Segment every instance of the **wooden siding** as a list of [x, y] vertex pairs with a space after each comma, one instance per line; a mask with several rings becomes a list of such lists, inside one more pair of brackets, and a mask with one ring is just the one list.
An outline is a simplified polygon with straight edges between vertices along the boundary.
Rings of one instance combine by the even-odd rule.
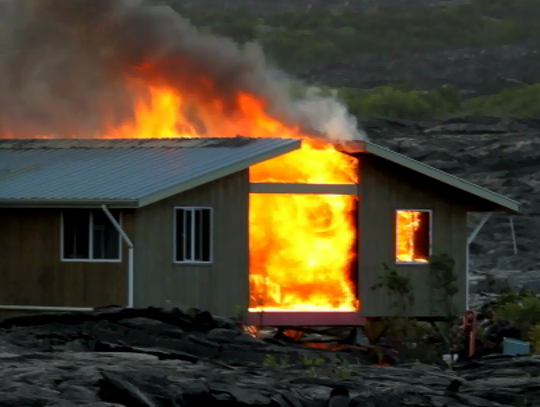
[[[242, 171], [140, 209], [136, 212], [135, 253], [135, 306], [162, 306], [194, 307], [210, 311], [217, 314], [230, 316], [239, 309], [246, 310], [248, 297], [248, 195], [249, 191], [248, 172]], [[213, 263], [206, 265], [186, 265], [173, 263], [173, 210], [174, 206], [205, 206], [213, 208]]]
[[[56, 306], [77, 307], [90, 307], [114, 304], [122, 305], [126, 304], [127, 249], [123, 244], [122, 251], [123, 261], [118, 263], [80, 262], [61, 262], [60, 257], [60, 209], [31, 209], [0, 209], [0, 305]], [[122, 211], [122, 226], [129, 235], [132, 230], [132, 212]]]
[[454, 190], [433, 181], [426, 177], [373, 156], [361, 155], [360, 161], [361, 181], [360, 187], [359, 246], [359, 290], [361, 302], [361, 314], [367, 317], [394, 316], [398, 312], [392, 304], [395, 300], [388, 295], [385, 289], [371, 290], [383, 271], [383, 262], [393, 267], [402, 274], [409, 276], [413, 285], [415, 302], [409, 316], [424, 317], [446, 316], [441, 309], [440, 295], [433, 288], [427, 265], [395, 265], [395, 209], [431, 209], [432, 249], [433, 253], [449, 253], [456, 261], [455, 271], [458, 275], [459, 292], [455, 297], [455, 304], [458, 311], [464, 311], [466, 304], [466, 197]]

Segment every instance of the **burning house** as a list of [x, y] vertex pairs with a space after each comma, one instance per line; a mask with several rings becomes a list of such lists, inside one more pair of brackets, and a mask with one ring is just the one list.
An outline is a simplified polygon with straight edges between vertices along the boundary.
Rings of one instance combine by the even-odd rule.
[[291, 92], [290, 82], [267, 66], [262, 50], [254, 44], [238, 45], [228, 39], [198, 31], [168, 6], [129, 0], [2, 0], [0, 63], [0, 310], [77, 309], [113, 304], [141, 307], [174, 305], [206, 309], [226, 316], [246, 309], [250, 322], [274, 325], [358, 325], [364, 318], [394, 315], [393, 300], [385, 293], [370, 290], [387, 264], [410, 276], [417, 297], [410, 316], [431, 317], [442, 314], [427, 272], [431, 254], [442, 250], [455, 258], [459, 292], [455, 297], [458, 311], [467, 307], [467, 258], [466, 215], [469, 211], [518, 211], [518, 203], [369, 142], [345, 107], [333, 97]]
[[0, 140], [0, 243], [3, 250], [0, 259], [0, 309], [77, 309], [114, 304], [139, 307], [175, 305], [205, 309], [224, 315], [232, 315], [240, 309], [248, 310], [251, 323], [274, 325], [360, 325], [365, 317], [394, 316], [393, 297], [371, 290], [387, 263], [410, 277], [417, 297], [410, 316], [423, 317], [444, 316], [428, 272], [430, 255], [439, 249], [455, 258], [459, 290], [455, 306], [462, 311], [467, 307], [467, 255], [466, 216], [469, 211], [518, 211], [518, 204], [514, 201], [369, 142], [359, 142], [341, 152], [339, 147], [294, 139], [232, 138], [122, 139], [67, 139]]

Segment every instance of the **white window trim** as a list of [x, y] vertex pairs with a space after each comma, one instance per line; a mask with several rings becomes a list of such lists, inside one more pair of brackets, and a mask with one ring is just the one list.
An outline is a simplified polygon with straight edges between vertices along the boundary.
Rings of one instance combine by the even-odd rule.
[[[214, 212], [212, 207], [204, 206], [174, 206], [173, 209], [173, 243], [172, 258], [173, 264], [192, 265], [208, 265], [213, 263], [214, 235]], [[177, 216], [178, 210], [189, 210], [193, 211], [197, 209], [210, 211], [210, 222], [209, 261], [196, 261], [190, 260], [178, 261], [176, 260], [177, 241], [177, 232], [176, 228], [177, 220]], [[193, 233], [194, 229], [192, 227], [192, 243], [193, 241]], [[192, 256], [194, 249], [194, 244], [192, 247]]]
[[[119, 245], [119, 258], [115, 259], [94, 259], [90, 257], [93, 255], [92, 222], [93, 214], [93, 210], [100, 210], [98, 209], [87, 209], [90, 211], [89, 222], [89, 254], [90, 258], [86, 259], [73, 259], [64, 257], [64, 210], [61, 211], [60, 222], [60, 256], [61, 262], [74, 263], [121, 263], [123, 255], [122, 254], [122, 239], [120, 233], [118, 233]], [[120, 211], [118, 220], [120, 225], [122, 226], [122, 211]]]
[[[429, 250], [428, 257], [432, 257], [432, 250], [433, 242], [432, 244], [433, 228], [433, 209], [400, 208], [396, 208], [394, 211], [394, 225], [393, 229], [394, 241], [393, 241], [395, 247], [397, 242], [396, 243], [397, 238], [396, 236], [397, 228], [397, 213], [400, 211], [408, 211], [425, 212], [429, 213]], [[413, 262], [399, 261], [395, 260], [396, 256], [397, 247], [394, 248], [393, 254], [394, 258], [394, 263], [397, 265], [429, 265], [429, 259], [428, 262], [419, 262], [411, 261]]]

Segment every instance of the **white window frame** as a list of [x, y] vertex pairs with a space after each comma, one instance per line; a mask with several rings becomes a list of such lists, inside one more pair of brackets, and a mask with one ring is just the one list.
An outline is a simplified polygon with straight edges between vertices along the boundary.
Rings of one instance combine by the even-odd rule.
[[[393, 235], [393, 240], [394, 248], [393, 252], [394, 262], [397, 265], [425, 265], [429, 264], [429, 259], [432, 255], [432, 250], [433, 244], [432, 240], [433, 232], [433, 209], [401, 208], [397, 208], [394, 210]], [[397, 216], [399, 211], [424, 212], [429, 214], [429, 245], [428, 260], [427, 262], [405, 261], [397, 261]]]
[[[69, 258], [64, 258], [64, 210], [61, 211], [60, 222], [60, 254], [61, 262], [72, 262], [95, 263], [118, 263], [122, 262], [122, 239], [120, 233], [118, 233], [119, 245], [119, 257], [116, 259], [96, 259], [92, 258], [93, 254], [93, 211], [98, 209], [91, 208], [89, 209], [77, 209], [83, 211], [89, 211], [89, 258], [86, 259], [82, 258], [75, 259]], [[118, 222], [122, 227], [122, 211], [119, 211], [119, 217]]]
[[[213, 263], [214, 233], [214, 211], [212, 207], [204, 206], [175, 206], [173, 209], [173, 242], [172, 259], [174, 264], [191, 265], [208, 265]], [[192, 239], [191, 254], [190, 258], [193, 259], [194, 257], [195, 246], [194, 241], [194, 229], [195, 210], [209, 210], [210, 214], [209, 237], [209, 260], [207, 261], [187, 260], [177, 261], [177, 232], [176, 228], [177, 220], [177, 215], [179, 210], [187, 211], [191, 211], [193, 220], [191, 234]], [[185, 259], [188, 256], [184, 256]]]

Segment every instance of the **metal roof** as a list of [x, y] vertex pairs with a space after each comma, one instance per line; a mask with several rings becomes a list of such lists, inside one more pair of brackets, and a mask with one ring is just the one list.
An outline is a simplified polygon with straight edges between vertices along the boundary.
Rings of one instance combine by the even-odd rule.
[[146, 139], [54, 139], [0, 140], [0, 205], [58, 206], [106, 204], [119, 207], [141, 207], [244, 169], [252, 165], [300, 148], [300, 141], [287, 139], [252, 139], [236, 137], [232, 138]]
[[401, 154], [381, 146], [368, 141], [344, 143], [342, 150], [346, 152], [357, 153], [369, 153], [381, 158], [392, 162], [396, 164], [414, 171], [485, 200], [494, 204], [501, 209], [515, 212], [519, 212], [519, 203], [502, 195], [458, 177], [445, 172]]
[[[53, 205], [57, 206], [106, 204], [121, 207], [141, 207], [241, 170], [260, 162], [300, 148], [300, 141], [287, 139], [259, 139], [236, 137], [230, 138], [115, 139], [14, 139], [0, 140], [0, 205]], [[339, 144], [343, 152], [369, 153], [424, 175], [492, 203], [501, 209], [519, 212], [519, 203], [504, 196], [368, 141]]]

